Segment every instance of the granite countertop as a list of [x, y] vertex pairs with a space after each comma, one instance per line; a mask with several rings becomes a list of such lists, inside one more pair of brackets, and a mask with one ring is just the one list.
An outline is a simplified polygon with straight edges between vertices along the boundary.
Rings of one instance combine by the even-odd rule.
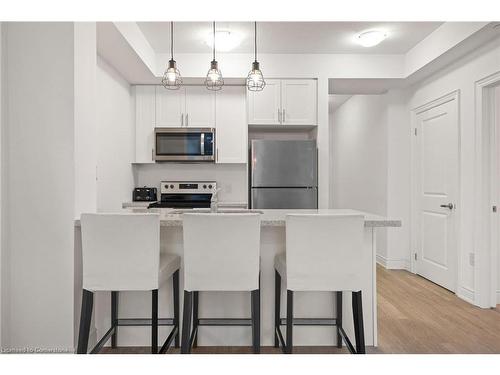
[[[269, 226], [276, 227], [285, 226], [285, 218], [287, 214], [301, 213], [306, 214], [325, 214], [342, 215], [357, 214], [365, 216], [365, 227], [401, 227], [402, 223], [400, 219], [392, 219], [370, 213], [348, 209], [308, 209], [304, 210], [284, 209], [264, 209], [260, 210], [249, 210], [249, 212], [255, 212], [257, 211], [262, 213], [261, 220], [262, 227]], [[178, 213], [179, 210], [167, 208], [160, 208], [150, 209], [133, 207], [133, 208], [123, 209], [123, 213], [131, 212], [132, 213], [160, 213], [161, 226], [182, 226], [182, 213]], [[80, 226], [80, 220], [76, 220], [75, 225]], [[241, 210], [236, 209], [235, 212], [241, 212]], [[231, 210], [225, 209], [226, 213]], [[194, 208], [193, 212], [198, 211]]]

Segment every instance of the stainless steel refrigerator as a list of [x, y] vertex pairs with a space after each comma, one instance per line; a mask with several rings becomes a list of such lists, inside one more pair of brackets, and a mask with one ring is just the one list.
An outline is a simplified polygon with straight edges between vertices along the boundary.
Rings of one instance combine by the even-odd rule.
[[259, 209], [314, 209], [318, 207], [317, 168], [317, 151], [316, 142], [312, 140], [252, 140], [250, 150], [250, 192], [249, 196], [251, 208]]

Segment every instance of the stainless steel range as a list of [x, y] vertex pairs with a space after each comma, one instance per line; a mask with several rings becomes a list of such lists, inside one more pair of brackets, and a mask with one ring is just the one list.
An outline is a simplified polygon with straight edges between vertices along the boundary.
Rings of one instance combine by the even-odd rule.
[[160, 201], [150, 204], [147, 208], [209, 208], [210, 206], [212, 196], [216, 191], [217, 187], [215, 181], [196, 181], [192, 182], [184, 181], [162, 181], [160, 189]]

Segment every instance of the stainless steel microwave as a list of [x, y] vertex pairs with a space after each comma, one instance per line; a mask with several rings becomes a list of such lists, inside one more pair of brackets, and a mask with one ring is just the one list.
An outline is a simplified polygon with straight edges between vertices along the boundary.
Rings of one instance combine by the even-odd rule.
[[155, 161], [159, 162], [166, 161], [203, 162], [215, 162], [215, 128], [155, 128]]

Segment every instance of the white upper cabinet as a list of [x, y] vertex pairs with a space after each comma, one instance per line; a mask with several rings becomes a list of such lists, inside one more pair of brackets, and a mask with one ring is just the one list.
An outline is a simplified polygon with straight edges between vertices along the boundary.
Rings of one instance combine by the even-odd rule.
[[172, 90], [166, 89], [162, 86], [156, 86], [156, 107], [155, 111], [156, 115], [156, 127], [180, 127], [185, 125], [185, 89], [182, 87], [176, 90]]
[[315, 79], [267, 79], [265, 89], [259, 92], [248, 92], [248, 124], [253, 125], [317, 125], [317, 84]]
[[215, 127], [215, 107], [216, 95], [214, 91], [210, 91], [204, 86], [185, 86], [185, 99], [184, 126], [193, 127], [207, 127], [211, 128]]
[[267, 79], [265, 88], [261, 91], [248, 91], [248, 123], [255, 125], [281, 125], [281, 98], [280, 100], [281, 92], [281, 80], [277, 79]]
[[225, 86], [222, 90], [217, 92], [216, 103], [216, 163], [246, 163], [247, 159], [247, 138], [248, 134], [245, 111], [246, 107], [246, 87], [242, 86]]
[[155, 86], [135, 86], [136, 112], [135, 157], [135, 161], [138, 163], [149, 163], [153, 162], [155, 115]]
[[316, 80], [306, 79], [281, 80], [281, 98], [282, 124], [287, 125], [312, 125], [317, 124], [316, 116], [317, 110], [317, 101], [316, 97], [317, 93], [316, 86]]

